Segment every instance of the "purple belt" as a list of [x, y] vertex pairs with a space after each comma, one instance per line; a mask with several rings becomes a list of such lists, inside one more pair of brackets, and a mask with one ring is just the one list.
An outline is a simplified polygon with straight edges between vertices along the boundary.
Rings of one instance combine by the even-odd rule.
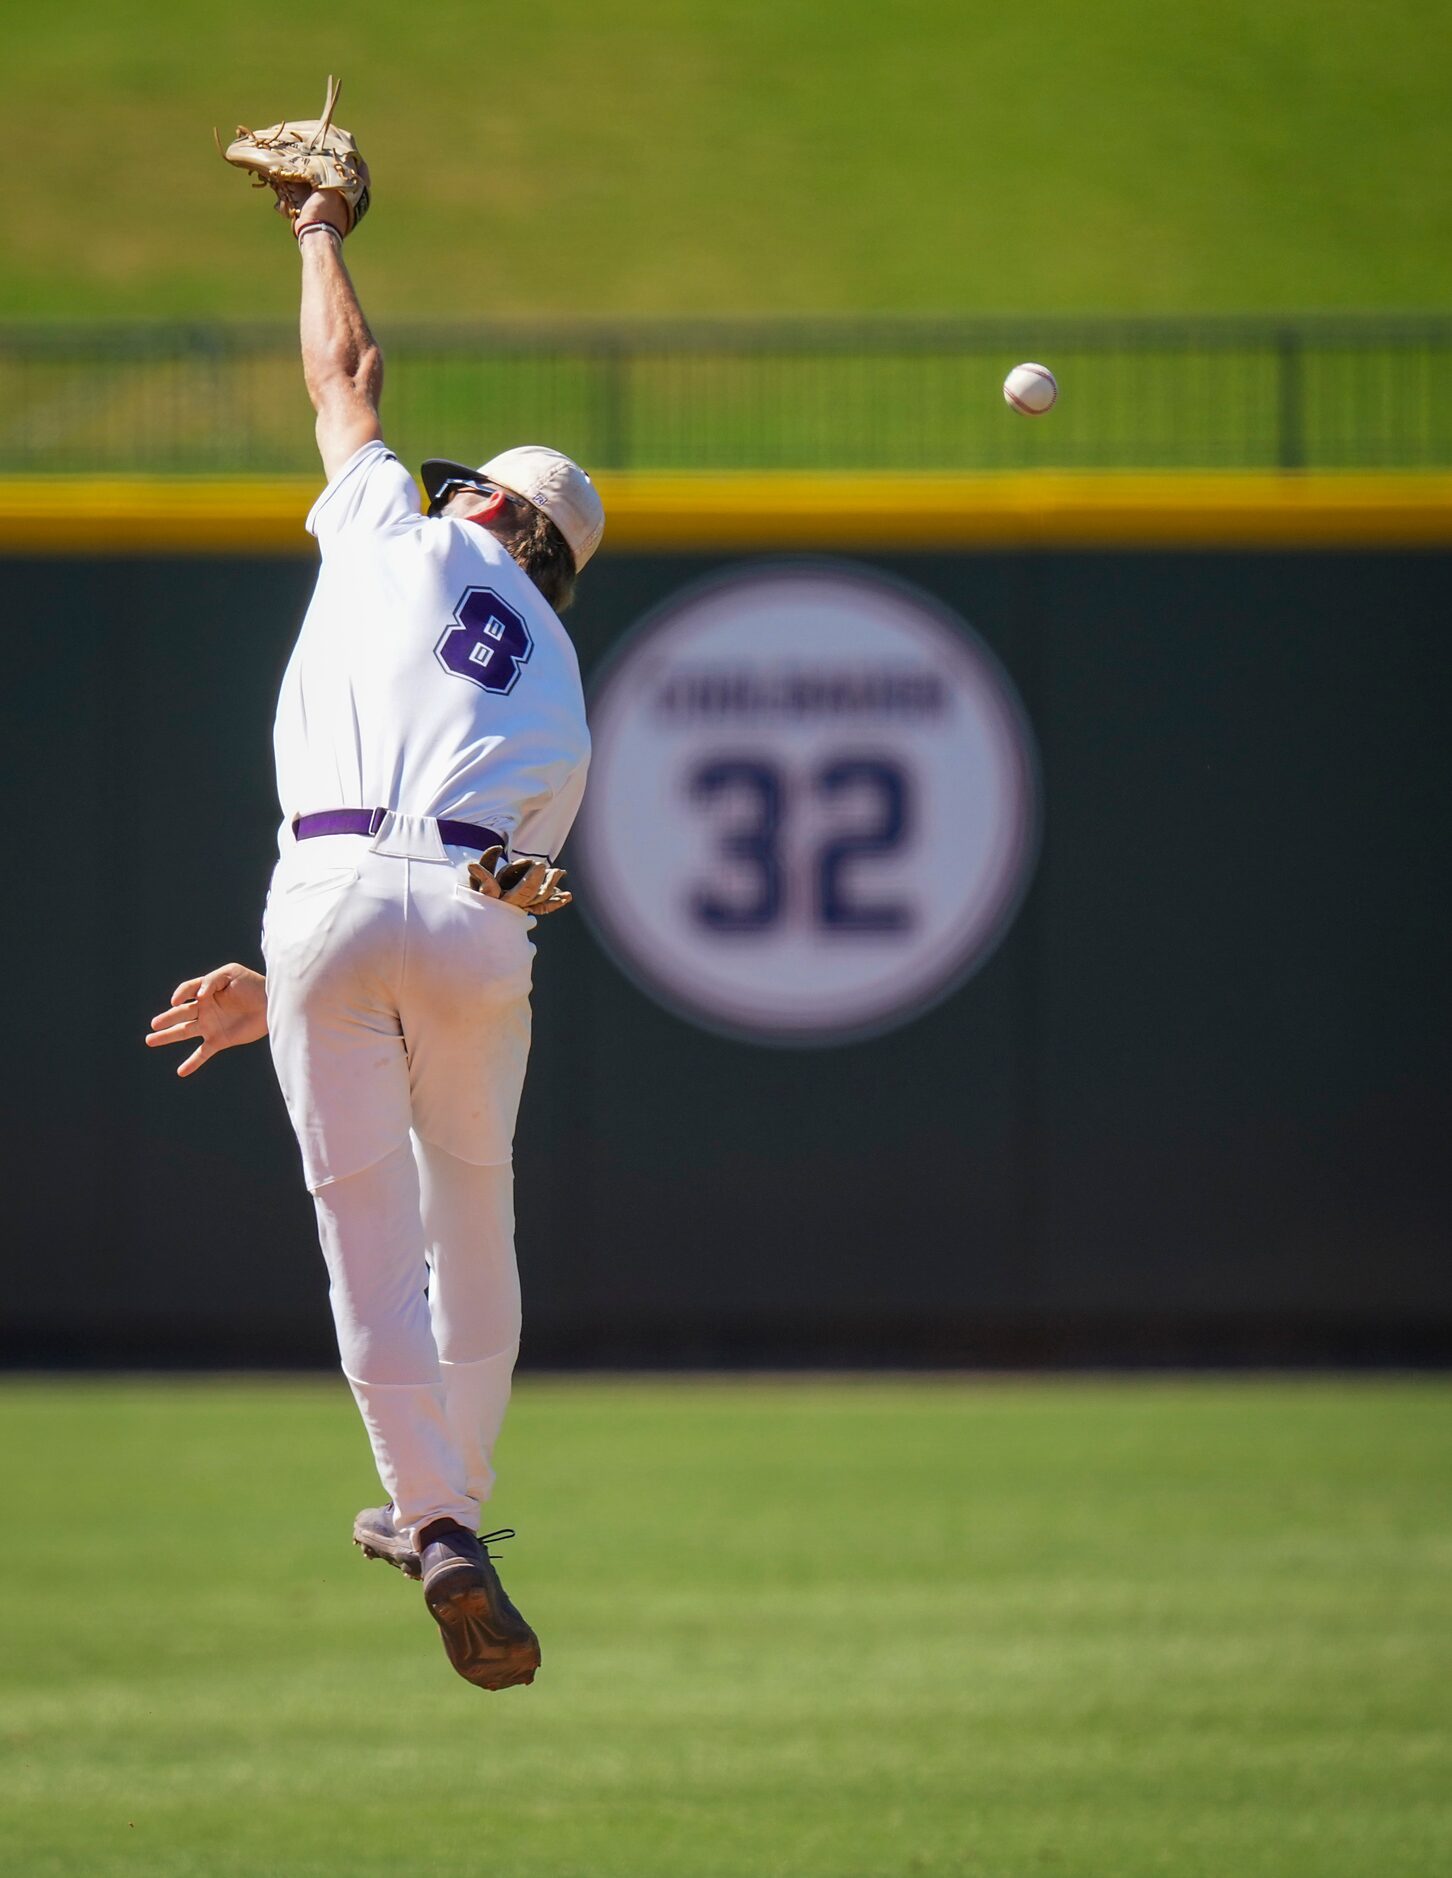
[[[388, 810], [381, 808], [370, 810], [345, 808], [318, 812], [295, 818], [293, 825], [295, 839], [300, 840], [343, 834], [370, 836], [377, 833]], [[438, 819], [436, 825], [443, 844], [485, 850], [491, 847], [505, 847], [504, 838], [491, 829], [457, 820]]]

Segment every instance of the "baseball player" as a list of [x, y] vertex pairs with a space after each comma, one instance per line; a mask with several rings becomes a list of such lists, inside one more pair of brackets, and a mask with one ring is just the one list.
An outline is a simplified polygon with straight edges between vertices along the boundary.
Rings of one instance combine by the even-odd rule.
[[[301, 267], [301, 351], [327, 485], [306, 520], [321, 550], [318, 581], [281, 686], [274, 737], [282, 826], [262, 934], [267, 978], [234, 963], [180, 985], [147, 1043], [197, 1042], [183, 1076], [223, 1049], [267, 1035], [315, 1207], [343, 1368], [360, 1408], [389, 1504], [358, 1514], [354, 1540], [418, 1581], [456, 1672], [484, 1689], [531, 1682], [540, 1659], [537, 1637], [506, 1596], [478, 1532], [519, 1341], [520, 1301], [513, 1238], [511, 1143], [529, 1046], [533, 916], [568, 904], [555, 862], [581, 801], [590, 748], [576, 654], [558, 616], [603, 532], [603, 508], [588, 475], [565, 455], [533, 444], [507, 450], [479, 468], [438, 460], [425, 464], [426, 516], [413, 480], [382, 440], [378, 411], [383, 366], [342, 257], [343, 240], [367, 205], [367, 173], [359, 158], [339, 187], [313, 188], [315, 169], [276, 189], [295, 228]], [[316, 131], [308, 124], [248, 135], [275, 152], [280, 131]]]

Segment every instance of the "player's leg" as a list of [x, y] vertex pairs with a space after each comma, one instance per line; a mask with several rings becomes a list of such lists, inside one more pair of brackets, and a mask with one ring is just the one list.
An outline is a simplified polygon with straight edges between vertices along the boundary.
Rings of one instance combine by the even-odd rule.
[[[541, 1660], [538, 1640], [507, 1595], [477, 1534], [478, 1500], [469, 1491], [466, 1462], [450, 1431], [443, 1380], [424, 1286], [427, 1268], [419, 1173], [412, 1140], [405, 1139], [367, 1166], [316, 1185], [314, 1193], [343, 1365], [369, 1434], [380, 1476], [393, 1502], [392, 1514], [378, 1508], [376, 1517], [388, 1525], [377, 1550], [391, 1558], [398, 1534], [407, 1533], [418, 1559], [393, 1559], [422, 1580], [423, 1594], [454, 1670], [475, 1685], [494, 1690], [532, 1681]], [[405, 1051], [391, 1049], [386, 1031], [375, 1033], [370, 1057], [356, 1059], [360, 1090], [369, 1088], [369, 1075], [406, 1073]], [[435, 1196], [433, 1205], [452, 1220], [456, 1210]], [[336, 1030], [343, 1001], [332, 1001], [330, 1021]]]
[[493, 1487], [492, 1452], [507, 1410], [520, 1335], [520, 1291], [514, 1244], [513, 1165], [477, 1166], [432, 1143], [415, 1138], [425, 1244], [431, 1272], [429, 1301], [450, 1432], [465, 1461], [468, 1498], [482, 1508]]
[[411, 1149], [409, 1066], [395, 990], [404, 953], [406, 863], [359, 855], [346, 836], [302, 844], [283, 858], [275, 874], [266, 925], [269, 1031], [275, 1066], [298, 1138], [328, 1266], [342, 1364], [361, 1410], [385, 1488], [395, 1502], [400, 1527], [414, 1531], [438, 1517], [470, 1518], [465, 1464], [448, 1433], [442, 1385], [425, 1294], [426, 1270], [417, 1173]]
[[442, 1524], [425, 1529], [420, 1559], [425, 1600], [440, 1629], [446, 1651], [457, 1673], [480, 1686], [495, 1689], [532, 1681], [540, 1662], [539, 1640], [507, 1595], [484, 1546], [475, 1537], [479, 1512], [493, 1484], [491, 1452], [504, 1417], [519, 1337], [519, 1287], [513, 1247], [512, 1169], [508, 1164], [482, 1166], [463, 1160], [435, 1144], [415, 1138], [421, 1216], [431, 1270], [429, 1302], [442, 1379], [447, 1427], [454, 1449], [465, 1458], [469, 1512], [450, 1529]]
[[316, 1189], [314, 1198], [342, 1366], [363, 1418], [383, 1486], [393, 1504], [396, 1527], [413, 1535], [439, 1518], [474, 1525], [478, 1508], [469, 1491], [463, 1454], [450, 1433], [443, 1382], [425, 1288], [427, 1275], [417, 1167], [407, 1140], [371, 1166]]
[[468, 1457], [470, 1491], [485, 1500], [492, 1484], [491, 1451], [505, 1412], [519, 1334], [519, 1289], [513, 1242], [512, 1141], [530, 1046], [530, 991], [533, 954], [528, 920], [512, 907], [484, 899], [450, 871], [415, 869], [415, 921], [401, 1008], [409, 1050], [410, 1089], [428, 1245], [433, 1269], [432, 1306], [454, 1434]]
[[[530, 1042], [529, 992], [533, 952], [526, 919], [513, 907], [486, 900], [448, 869], [413, 868], [408, 961], [399, 1008], [408, 1051], [413, 1126], [421, 1175], [421, 1197], [435, 1269], [432, 1293], [436, 1332], [451, 1363], [443, 1367], [451, 1423], [466, 1454], [469, 1491], [482, 1500], [492, 1482], [490, 1453], [506, 1404], [518, 1333], [518, 1286], [513, 1255], [510, 1149]], [[420, 1547], [424, 1595], [456, 1671], [470, 1681], [492, 1689], [532, 1680], [540, 1660], [539, 1640], [509, 1599], [474, 1531], [462, 1525], [433, 1528]]]

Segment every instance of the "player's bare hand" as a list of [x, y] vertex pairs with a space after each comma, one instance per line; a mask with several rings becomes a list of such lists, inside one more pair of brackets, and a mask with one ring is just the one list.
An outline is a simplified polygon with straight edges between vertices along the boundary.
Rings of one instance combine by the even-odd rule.
[[484, 851], [478, 863], [470, 863], [468, 870], [472, 886], [487, 897], [500, 899], [536, 917], [542, 917], [561, 910], [572, 902], [573, 895], [564, 888], [565, 870], [551, 867], [539, 860], [518, 859], [501, 868], [502, 849], [497, 846]]
[[266, 980], [260, 973], [234, 962], [182, 982], [172, 994], [170, 1006], [151, 1019], [151, 1029], [145, 1040], [148, 1047], [191, 1041], [197, 1046], [177, 1070], [178, 1076], [189, 1076], [221, 1050], [259, 1040], [267, 1034]]

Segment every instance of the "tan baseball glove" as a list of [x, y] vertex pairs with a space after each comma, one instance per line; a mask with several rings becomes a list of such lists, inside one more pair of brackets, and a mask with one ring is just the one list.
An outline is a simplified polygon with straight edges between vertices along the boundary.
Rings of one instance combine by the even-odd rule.
[[252, 174], [257, 187], [269, 187], [275, 192], [277, 209], [295, 223], [303, 203], [314, 190], [336, 190], [349, 208], [349, 233], [368, 210], [370, 202], [370, 174], [351, 133], [331, 123], [341, 87], [340, 82], [330, 76], [323, 116], [316, 120], [285, 121], [256, 132], [239, 125], [237, 136], [222, 153], [227, 162]]
[[517, 859], [501, 867], [502, 849], [496, 846], [485, 851], [477, 863], [470, 863], [468, 870], [472, 886], [486, 897], [500, 899], [537, 917], [543, 917], [569, 906], [574, 896], [564, 889], [564, 870], [549, 867], [540, 860]]

